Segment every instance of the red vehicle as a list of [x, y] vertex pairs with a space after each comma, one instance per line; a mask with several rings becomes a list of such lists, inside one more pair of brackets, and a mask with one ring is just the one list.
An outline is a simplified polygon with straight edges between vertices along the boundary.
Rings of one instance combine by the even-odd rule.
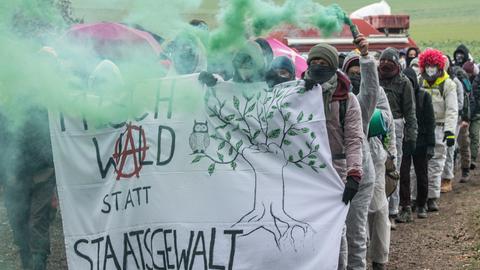
[[[364, 34], [368, 39], [371, 51], [381, 51], [388, 47], [393, 47], [400, 50], [410, 47], [418, 47], [413, 39], [408, 35], [409, 23], [409, 15], [382, 15], [380, 16], [370, 16], [363, 19], [352, 19], [353, 23], [358, 27], [360, 33]], [[327, 43], [337, 48], [338, 52], [349, 52], [355, 48], [352, 42], [352, 35], [349, 28], [346, 24], [341, 32], [329, 37], [323, 37], [320, 31], [316, 28], [304, 29], [299, 29], [293, 26], [285, 26], [270, 33], [269, 37], [275, 38], [281, 41], [288, 46], [295, 49], [304, 55], [315, 45], [319, 43]]]

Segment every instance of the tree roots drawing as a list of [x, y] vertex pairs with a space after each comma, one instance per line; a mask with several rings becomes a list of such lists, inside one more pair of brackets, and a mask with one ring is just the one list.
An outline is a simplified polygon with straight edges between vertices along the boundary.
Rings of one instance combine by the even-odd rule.
[[[312, 227], [307, 223], [294, 218], [287, 211], [285, 202], [286, 188], [284, 171], [290, 164], [302, 169], [310, 168], [316, 173], [327, 166], [318, 158], [318, 152], [320, 145], [316, 143], [317, 135], [306, 126], [314, 119], [313, 114], [306, 115], [303, 111], [297, 112], [295, 118], [290, 107], [289, 97], [306, 93], [302, 88], [291, 91], [286, 91], [282, 88], [265, 89], [252, 95], [242, 93], [242, 97], [233, 96], [229, 105], [217, 95], [215, 88], [209, 88], [205, 98], [206, 107], [211, 122], [218, 123], [215, 127], [215, 133], [209, 136], [218, 143], [215, 155], [204, 153], [196, 153], [192, 163], [196, 163], [203, 159], [210, 161], [208, 172], [212, 176], [217, 165], [230, 165], [232, 169], [236, 170], [238, 158], [242, 159], [252, 170], [254, 174], [254, 186], [253, 203], [251, 209], [238, 220], [232, 227], [253, 227], [245, 232], [244, 236], [248, 236], [263, 229], [272, 235], [276, 245], [280, 249], [286, 242], [295, 249], [295, 236], [301, 233], [305, 237], [311, 233], [315, 233]], [[267, 174], [258, 169], [259, 164], [264, 164], [265, 159], [269, 161]], [[301, 146], [293, 143], [300, 140], [293, 137], [308, 138]]]

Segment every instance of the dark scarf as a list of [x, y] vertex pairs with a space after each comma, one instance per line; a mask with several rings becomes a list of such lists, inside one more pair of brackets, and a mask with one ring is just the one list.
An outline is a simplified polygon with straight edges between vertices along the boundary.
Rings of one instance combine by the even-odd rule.
[[361, 75], [357, 74], [353, 74], [355, 75], [349, 76], [349, 79], [351, 83], [352, 88], [352, 92], [356, 95], [358, 95], [360, 90], [361, 79]]
[[265, 80], [267, 84], [270, 88], [272, 88], [277, 85], [288, 81], [294, 80], [294, 78], [284, 77], [280, 76], [275, 70], [270, 70], [266, 73], [265, 78]]
[[394, 63], [388, 62], [387, 62], [379, 65], [378, 72], [379, 70], [379, 76], [381, 80], [387, 79], [391, 79], [397, 75], [399, 74], [400, 70], [398, 65]]
[[308, 78], [313, 80], [320, 84], [322, 84], [328, 81], [335, 75], [336, 71], [336, 67], [325, 66], [316, 64], [314, 65], [310, 65], [307, 71], [307, 74]]

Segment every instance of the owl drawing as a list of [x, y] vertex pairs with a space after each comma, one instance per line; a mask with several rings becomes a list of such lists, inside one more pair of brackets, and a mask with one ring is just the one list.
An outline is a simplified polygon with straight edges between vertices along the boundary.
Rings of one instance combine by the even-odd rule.
[[190, 146], [194, 154], [199, 153], [205, 153], [206, 148], [210, 145], [210, 140], [208, 132], [208, 126], [207, 121], [203, 122], [198, 122], [195, 120], [194, 122], [193, 131], [190, 136], [189, 141]]

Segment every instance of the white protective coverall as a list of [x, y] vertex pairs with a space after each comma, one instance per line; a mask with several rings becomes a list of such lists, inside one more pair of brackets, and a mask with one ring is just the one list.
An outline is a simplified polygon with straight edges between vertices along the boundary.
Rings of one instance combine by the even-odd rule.
[[[360, 63], [361, 81], [359, 94], [357, 96], [361, 108], [362, 114], [363, 129], [365, 135], [362, 149], [363, 155], [363, 176], [359, 186], [358, 192], [352, 200], [346, 221], [346, 236], [342, 237], [339, 265], [338, 269], [366, 269], [367, 243], [367, 222], [368, 210], [373, 194], [375, 178], [375, 173], [367, 139], [369, 123], [375, 109], [377, 103], [378, 93], [380, 88], [379, 83], [377, 69], [373, 56], [362, 56], [359, 61]], [[359, 57], [356, 55], [352, 54], [344, 60], [347, 64], [351, 57]]]
[[[443, 77], [438, 78], [434, 84], [430, 86], [426, 81], [422, 79], [422, 88], [432, 96], [436, 125], [435, 132], [435, 139], [436, 141], [433, 158], [428, 163], [428, 180], [428, 199], [435, 199], [440, 198], [441, 179], [446, 159], [446, 144], [444, 140], [444, 135], [446, 131], [448, 131], [455, 135], [458, 118], [458, 108], [456, 88], [456, 84], [449, 77], [445, 72]], [[444, 93], [439, 89], [443, 88], [443, 92]]]
[[[376, 179], [373, 197], [369, 209], [368, 219], [369, 235], [369, 256], [373, 262], [385, 264], [388, 260], [390, 241], [390, 231], [389, 208], [385, 190], [385, 163], [388, 156], [380, 137], [371, 137], [369, 141], [372, 158], [375, 168]], [[383, 118], [387, 124], [389, 137], [387, 147], [389, 154], [395, 157], [397, 155], [395, 135], [395, 125], [387, 97], [383, 89], [381, 87], [377, 105], [377, 109], [381, 110]]]
[[[454, 157], [455, 147], [449, 147], [447, 150], [445, 166], [442, 175], [441, 179], [448, 179], [452, 180], [454, 177]], [[464, 89], [462, 84], [458, 78], [454, 78], [453, 82], [454, 81], [456, 85], [457, 99], [458, 108], [460, 111], [462, 107], [463, 109], [464, 93]], [[455, 133], [454, 133], [457, 139], [459, 137], [458, 136], [460, 128], [461, 119], [459, 119]]]

